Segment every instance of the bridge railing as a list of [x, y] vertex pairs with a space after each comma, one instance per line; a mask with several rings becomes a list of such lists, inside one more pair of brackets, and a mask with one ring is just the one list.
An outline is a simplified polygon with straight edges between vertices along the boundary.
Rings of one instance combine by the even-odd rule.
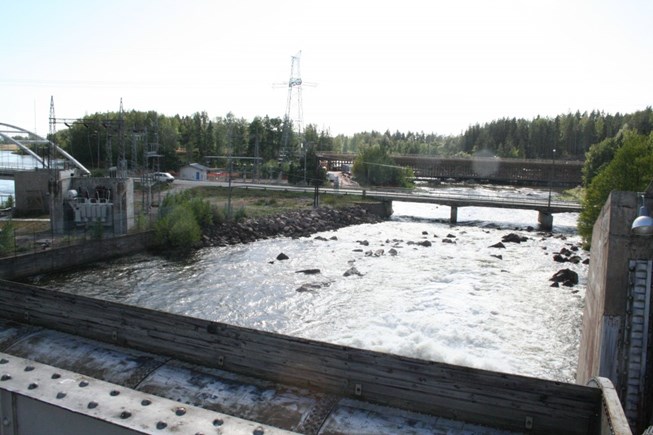
[[364, 189], [367, 196], [392, 196], [404, 198], [408, 197], [425, 198], [435, 198], [454, 201], [467, 200], [471, 202], [492, 203], [521, 204], [539, 206], [550, 204], [553, 206], [562, 206], [579, 205], [578, 201], [571, 199], [561, 199], [554, 196], [549, 200], [548, 198], [536, 197], [525, 195], [512, 195], [508, 196], [502, 195], [493, 195], [468, 192], [453, 193], [444, 191], [437, 191], [421, 192], [408, 189]]
[[[543, 209], [548, 208], [561, 209], [572, 209], [577, 212], [581, 207], [578, 201], [557, 198], [554, 194], [552, 199], [513, 195], [508, 196], [494, 195], [486, 195], [469, 192], [450, 193], [445, 190], [439, 191], [420, 192], [413, 189], [408, 189], [389, 187], [375, 188], [347, 187], [320, 187], [319, 194], [352, 195], [359, 195], [365, 197], [380, 199], [409, 201], [414, 198], [416, 202], [429, 202], [424, 200], [429, 198], [436, 199], [446, 202], [467, 202], [481, 204], [490, 208], [492, 204], [509, 204], [514, 208], [524, 208]], [[253, 187], [244, 183], [236, 183], [234, 187], [247, 189], [252, 188], [259, 188], [273, 190], [286, 190], [290, 189], [294, 192], [303, 192], [309, 194], [314, 193], [314, 187], [309, 186], [303, 187], [273, 184]]]

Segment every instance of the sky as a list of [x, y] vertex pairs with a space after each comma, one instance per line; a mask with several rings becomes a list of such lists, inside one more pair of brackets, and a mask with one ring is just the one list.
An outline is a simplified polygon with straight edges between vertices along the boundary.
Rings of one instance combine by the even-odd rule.
[[[270, 1], [164, 0], [20, 0], [2, 0], [0, 91], [0, 121], [44, 135], [48, 134], [50, 101], [53, 97], [56, 119], [83, 117], [97, 112], [119, 111], [121, 99], [125, 111], [154, 111], [170, 116], [206, 111], [212, 119], [229, 114], [249, 120], [257, 116], [283, 117], [286, 112], [292, 58], [299, 55], [303, 125], [312, 124], [334, 136], [365, 131], [418, 132], [458, 135], [471, 125], [507, 117], [530, 118], [596, 110], [608, 113], [631, 113], [653, 105], [653, 2], [649, 0], [459, 0], [403, 1], [284, 0]], [[298, 120], [297, 88], [292, 88], [291, 119]]]

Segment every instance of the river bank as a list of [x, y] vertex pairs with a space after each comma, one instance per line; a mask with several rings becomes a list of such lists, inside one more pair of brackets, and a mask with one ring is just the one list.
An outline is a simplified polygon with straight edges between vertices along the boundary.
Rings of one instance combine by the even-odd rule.
[[370, 212], [362, 206], [351, 206], [343, 208], [334, 208], [326, 207], [289, 211], [273, 215], [245, 219], [239, 222], [222, 222], [205, 228], [202, 238], [202, 247], [221, 247], [244, 243], [249, 243], [274, 237], [285, 237], [294, 238], [307, 237], [313, 234], [326, 231], [331, 231], [353, 225], [378, 223], [384, 220], [382, 216]]

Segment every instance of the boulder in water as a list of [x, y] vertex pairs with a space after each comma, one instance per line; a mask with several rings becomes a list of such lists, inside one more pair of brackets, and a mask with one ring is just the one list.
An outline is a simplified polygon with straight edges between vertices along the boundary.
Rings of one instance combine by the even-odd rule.
[[352, 267], [346, 271], [343, 275], [343, 276], [348, 277], [353, 275], [362, 276], [364, 275], [354, 267]]
[[521, 243], [527, 241], [528, 239], [527, 237], [518, 235], [514, 233], [510, 233], [502, 237], [502, 242], [508, 243]]
[[304, 269], [306, 270], [300, 270], [295, 272], [297, 273], [301, 273], [309, 275], [320, 274], [322, 270], [318, 269]]
[[565, 286], [571, 287], [578, 284], [578, 274], [570, 269], [562, 269], [554, 274], [550, 280], [557, 283], [561, 283]]

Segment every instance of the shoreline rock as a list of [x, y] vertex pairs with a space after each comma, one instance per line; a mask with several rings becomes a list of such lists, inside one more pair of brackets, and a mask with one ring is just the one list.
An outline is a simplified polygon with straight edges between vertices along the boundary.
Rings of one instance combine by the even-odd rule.
[[344, 208], [322, 208], [292, 211], [280, 214], [255, 218], [248, 218], [240, 222], [226, 222], [212, 225], [203, 230], [202, 247], [223, 246], [254, 242], [260, 240], [281, 236], [295, 238], [306, 237], [319, 232], [334, 230], [353, 225], [368, 223], [378, 223], [384, 221], [384, 219], [367, 211], [361, 207], [355, 206]]

